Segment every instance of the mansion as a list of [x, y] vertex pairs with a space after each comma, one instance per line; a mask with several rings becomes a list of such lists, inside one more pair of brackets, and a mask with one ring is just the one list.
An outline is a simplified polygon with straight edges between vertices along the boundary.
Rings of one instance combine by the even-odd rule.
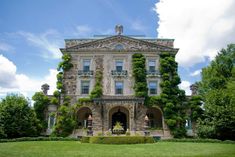
[[[116, 35], [112, 35], [108, 36], [104, 35], [97, 35], [91, 38], [73, 39], [65, 39], [65, 48], [60, 49], [63, 54], [70, 54], [73, 67], [67, 71], [64, 72], [63, 81], [65, 95], [71, 97], [71, 105], [76, 104], [80, 98], [85, 98], [89, 96], [95, 85], [96, 81], [96, 74], [97, 70], [101, 70], [102, 72], [102, 96], [98, 98], [94, 98], [91, 103], [85, 105], [81, 105], [77, 112], [77, 127], [71, 136], [82, 136], [86, 135], [87, 121], [89, 116], [92, 116], [92, 126], [93, 134], [96, 135], [100, 133], [105, 134], [113, 129], [116, 122], [120, 122], [125, 131], [129, 130], [131, 134], [143, 134], [145, 120], [146, 116], [148, 117], [150, 130], [150, 135], [159, 136], [167, 138], [171, 136], [168, 128], [164, 120], [163, 111], [157, 104], [152, 107], [148, 107], [144, 105], [144, 98], [135, 97], [134, 88], [133, 89], [135, 83], [132, 70], [132, 55], [136, 53], [140, 53], [144, 55], [146, 59], [146, 75], [148, 91], [148, 95], [153, 96], [159, 95], [161, 92], [160, 84], [161, 80], [161, 76], [159, 72], [160, 56], [161, 52], [170, 52], [175, 56], [179, 49], [174, 48], [174, 39], [164, 39], [148, 38], [144, 36], [134, 36], [122, 35], [123, 26], [116, 26]], [[48, 108], [48, 113], [57, 111], [57, 107], [51, 104]], [[52, 126], [53, 120], [49, 119], [49, 127]]]

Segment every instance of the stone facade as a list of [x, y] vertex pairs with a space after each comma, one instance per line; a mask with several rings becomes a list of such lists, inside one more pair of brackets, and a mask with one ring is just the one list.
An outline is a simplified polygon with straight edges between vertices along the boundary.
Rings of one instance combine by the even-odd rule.
[[[67, 53], [72, 56], [71, 62], [73, 66], [70, 70], [64, 72], [64, 78], [63, 82], [66, 95], [72, 97], [71, 104], [77, 103], [78, 99], [84, 97], [89, 97], [89, 93], [83, 92], [82, 86], [84, 81], [89, 84], [89, 92], [91, 92], [95, 84], [95, 74], [98, 68], [103, 72], [102, 87], [103, 85], [103, 96], [100, 98], [94, 99], [92, 103], [82, 105], [78, 110], [77, 113], [80, 119], [79, 124], [81, 127], [73, 131], [72, 136], [82, 136], [86, 134], [85, 131], [88, 114], [91, 114], [93, 119], [92, 123], [94, 134], [100, 133], [105, 134], [113, 128], [114, 122], [119, 119], [125, 126], [125, 130], [129, 130], [133, 134], [138, 133], [143, 135], [144, 125], [144, 119], [146, 115], [149, 115], [150, 122], [152, 126], [158, 126], [158, 128], [153, 128], [150, 134], [161, 136], [166, 138], [171, 136], [164, 121], [163, 112], [156, 104], [156, 108], [147, 108], [144, 104], [144, 99], [134, 97], [134, 80], [132, 72], [132, 55], [135, 53], [143, 53], [146, 59], [146, 70], [149, 71], [149, 62], [152, 61], [155, 70], [147, 73], [147, 81], [148, 85], [152, 82], [156, 82], [156, 93], [151, 95], [159, 95], [161, 92], [160, 84], [161, 80], [159, 69], [160, 54], [167, 51], [175, 55], [178, 50], [173, 47], [173, 39], [142, 39], [118, 34], [119, 35], [88, 39], [69, 39], [65, 40], [65, 48], [60, 49], [63, 54]], [[122, 86], [121, 93], [117, 94], [117, 82], [121, 82]], [[119, 61], [122, 65], [122, 71], [116, 71], [117, 61]], [[89, 64], [88, 70], [84, 71], [84, 64]], [[155, 116], [153, 113], [160, 114]], [[123, 114], [123, 118], [119, 116]], [[156, 119], [158, 116], [158, 122]]]

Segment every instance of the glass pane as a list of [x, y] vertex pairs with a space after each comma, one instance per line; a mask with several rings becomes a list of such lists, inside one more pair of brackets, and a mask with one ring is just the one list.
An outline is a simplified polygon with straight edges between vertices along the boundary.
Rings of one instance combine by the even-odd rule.
[[115, 93], [118, 94], [123, 94], [123, 82], [115, 82]]
[[50, 117], [49, 121], [50, 119], [49, 125], [50, 123], [50, 129], [52, 129], [54, 125], [54, 116], [50, 116], [49, 119]]
[[155, 60], [149, 60], [148, 64], [149, 63], [148, 65], [150, 66], [154, 66], [155, 68], [156, 64]]
[[83, 60], [83, 70], [85, 71], [89, 71], [90, 69], [90, 60]]
[[123, 83], [121, 82], [116, 82], [116, 88], [123, 88]]
[[155, 82], [149, 82], [149, 88], [154, 88], [155, 89], [157, 85], [157, 83]]
[[81, 90], [82, 94], [89, 94], [89, 83], [91, 82], [87, 81], [82, 81], [81, 83], [81, 87], [82, 89]]

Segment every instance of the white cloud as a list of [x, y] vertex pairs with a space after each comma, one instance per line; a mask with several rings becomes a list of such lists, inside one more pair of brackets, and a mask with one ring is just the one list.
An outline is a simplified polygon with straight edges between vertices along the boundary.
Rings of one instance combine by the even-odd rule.
[[159, 26], [157, 30], [158, 32], [158, 37], [163, 38], [175, 38], [175, 47], [181, 48], [180, 49], [176, 57], [176, 59], [180, 65], [186, 67], [192, 66], [198, 63], [205, 61], [206, 58], [213, 59], [219, 50], [224, 47], [228, 44], [235, 41], [235, 0], [180, 0], [175, 1], [171, 0], [160, 0], [155, 6], [155, 10], [159, 17]]
[[2, 55], [0, 55], [0, 96], [4, 96], [8, 93], [20, 93], [26, 96], [32, 96], [33, 93], [41, 90], [41, 85], [45, 83], [47, 83], [50, 85], [50, 89], [48, 94], [52, 94], [53, 92], [56, 88], [56, 77], [57, 71], [54, 69], [49, 69], [49, 74], [44, 77], [45, 78], [39, 79], [31, 78], [25, 74], [21, 74], [17, 73], [17, 68], [13, 62], [12, 62]]
[[135, 20], [131, 22], [131, 28], [134, 30], [142, 32], [145, 32], [147, 28], [140, 20]]
[[79, 25], [77, 26], [76, 26], [75, 30], [72, 34], [75, 36], [82, 37], [87, 37], [92, 31], [91, 27], [90, 27], [86, 25]]
[[201, 74], [201, 69], [195, 71], [191, 73], [190, 72], [190, 76], [197, 76]]
[[191, 83], [188, 81], [182, 81], [180, 85], [179, 86], [180, 89], [185, 90], [186, 95], [191, 95], [191, 92], [190, 87]]
[[6, 43], [2, 42], [0, 42], [0, 50], [4, 51], [8, 51], [12, 49], [14, 48], [10, 45]]
[[28, 42], [30, 44], [38, 48], [39, 48], [40, 52], [42, 57], [47, 58], [51, 58], [56, 59], [61, 58], [62, 55], [59, 49], [61, 47], [63, 47], [63, 40], [60, 39], [59, 33], [54, 30], [50, 30], [40, 34], [35, 34], [28, 32], [21, 31], [16, 34], [18, 34], [24, 37]]

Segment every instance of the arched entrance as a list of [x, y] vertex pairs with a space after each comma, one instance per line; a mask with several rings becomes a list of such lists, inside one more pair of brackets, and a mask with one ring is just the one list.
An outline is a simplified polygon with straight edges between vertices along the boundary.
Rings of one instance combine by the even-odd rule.
[[160, 109], [156, 107], [151, 107], [150, 109], [149, 107], [146, 113], [147, 117], [148, 115], [149, 121], [149, 127], [153, 129], [162, 129], [162, 113]]
[[129, 129], [129, 112], [126, 108], [121, 106], [119, 106], [112, 108], [109, 112], [109, 128], [112, 129], [113, 129], [113, 128], [117, 122], [120, 122], [125, 131], [128, 129]]
[[89, 115], [92, 115], [92, 110], [91, 112], [90, 108], [86, 107], [83, 107], [81, 108], [77, 111], [77, 125], [79, 129], [83, 128], [87, 128], [88, 124], [88, 120], [87, 122]]

